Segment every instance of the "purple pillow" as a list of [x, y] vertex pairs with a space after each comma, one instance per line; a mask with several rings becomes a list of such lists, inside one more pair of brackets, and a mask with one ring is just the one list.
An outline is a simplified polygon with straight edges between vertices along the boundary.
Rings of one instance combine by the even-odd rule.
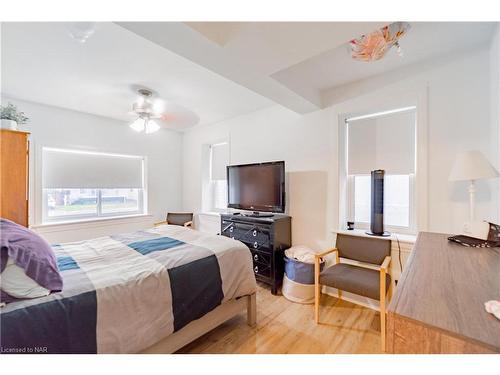
[[[62, 278], [57, 267], [57, 261], [53, 250], [47, 242], [38, 235], [27, 228], [6, 219], [0, 218], [0, 273], [4, 270], [7, 264], [8, 258], [12, 259], [16, 265], [24, 269], [26, 275], [43, 287], [53, 292], [62, 290], [63, 284]], [[11, 297], [6, 293], [1, 291], [1, 302], [10, 302], [17, 299]]]

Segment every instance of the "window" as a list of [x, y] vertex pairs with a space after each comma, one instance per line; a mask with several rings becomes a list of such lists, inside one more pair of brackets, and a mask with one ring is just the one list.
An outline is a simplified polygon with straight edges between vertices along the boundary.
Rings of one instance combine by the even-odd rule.
[[203, 202], [204, 210], [215, 212], [223, 211], [227, 209], [227, 175], [226, 168], [229, 163], [229, 144], [226, 142], [220, 142], [208, 146], [207, 159], [205, 165], [207, 169], [206, 177]]
[[47, 208], [46, 213], [48, 218], [66, 217], [69, 216], [82, 215], [97, 216], [97, 190], [93, 189], [44, 189], [47, 197]]
[[141, 212], [141, 203], [142, 189], [45, 189], [46, 199], [47, 203], [46, 210], [46, 218], [51, 219], [58, 218], [62, 219], [72, 217], [118, 215], [137, 213]]
[[48, 148], [44, 148], [42, 156], [43, 185], [43, 221], [72, 221], [97, 217], [118, 216], [143, 213], [145, 196], [144, 187], [144, 157], [121, 155], [77, 151]]
[[227, 180], [212, 180], [211, 183], [212, 203], [212, 207], [214, 211], [223, 210], [227, 208]]
[[101, 206], [103, 214], [115, 213], [138, 212], [140, 211], [140, 196], [142, 192], [138, 189], [99, 189], [100, 194]]
[[346, 166], [347, 176], [347, 196], [346, 203], [347, 221], [355, 221], [355, 227], [365, 229], [369, 228], [371, 217], [371, 178], [370, 171], [378, 169], [385, 169], [384, 188], [384, 223], [388, 230], [399, 232], [415, 232], [414, 204], [415, 168], [415, 106], [385, 113], [357, 117], [346, 120], [347, 134]]
[[[384, 179], [384, 221], [385, 225], [395, 227], [410, 228], [410, 175], [387, 175]], [[368, 225], [370, 223], [371, 205], [371, 175], [354, 175], [351, 185], [354, 190], [353, 209], [355, 223]]]

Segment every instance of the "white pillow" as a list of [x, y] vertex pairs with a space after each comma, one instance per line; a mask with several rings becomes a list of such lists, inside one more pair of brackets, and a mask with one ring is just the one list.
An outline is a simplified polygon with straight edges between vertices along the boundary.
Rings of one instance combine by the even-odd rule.
[[24, 269], [16, 265], [10, 257], [4, 270], [0, 275], [0, 286], [3, 291], [13, 297], [18, 298], [36, 298], [46, 296], [50, 294], [51, 291], [41, 286], [25, 274]]

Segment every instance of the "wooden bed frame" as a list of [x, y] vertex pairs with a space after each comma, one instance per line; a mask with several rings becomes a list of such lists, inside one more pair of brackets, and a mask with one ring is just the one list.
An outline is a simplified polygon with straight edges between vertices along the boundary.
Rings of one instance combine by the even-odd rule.
[[247, 324], [253, 328], [256, 324], [256, 293], [250, 295], [244, 296], [237, 299], [228, 301], [224, 303], [205, 315], [201, 318], [191, 322], [180, 330], [166, 337], [160, 341], [146, 349], [140, 352], [140, 354], [162, 354], [173, 353], [208, 332], [235, 316], [239, 314], [246, 309], [247, 313]]

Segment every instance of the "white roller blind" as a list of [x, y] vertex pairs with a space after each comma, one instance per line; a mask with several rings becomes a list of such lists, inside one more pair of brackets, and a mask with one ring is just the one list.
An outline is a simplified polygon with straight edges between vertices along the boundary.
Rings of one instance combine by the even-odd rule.
[[226, 168], [229, 164], [229, 143], [219, 143], [211, 146], [211, 180], [226, 180], [227, 177]]
[[143, 188], [143, 163], [144, 159], [142, 157], [95, 153], [56, 149], [48, 148], [44, 148], [42, 157], [43, 183], [44, 188]]
[[383, 169], [389, 174], [409, 174], [414, 173], [415, 165], [415, 109], [382, 116], [356, 120], [347, 122], [348, 142], [348, 174], [367, 174], [376, 169]]

